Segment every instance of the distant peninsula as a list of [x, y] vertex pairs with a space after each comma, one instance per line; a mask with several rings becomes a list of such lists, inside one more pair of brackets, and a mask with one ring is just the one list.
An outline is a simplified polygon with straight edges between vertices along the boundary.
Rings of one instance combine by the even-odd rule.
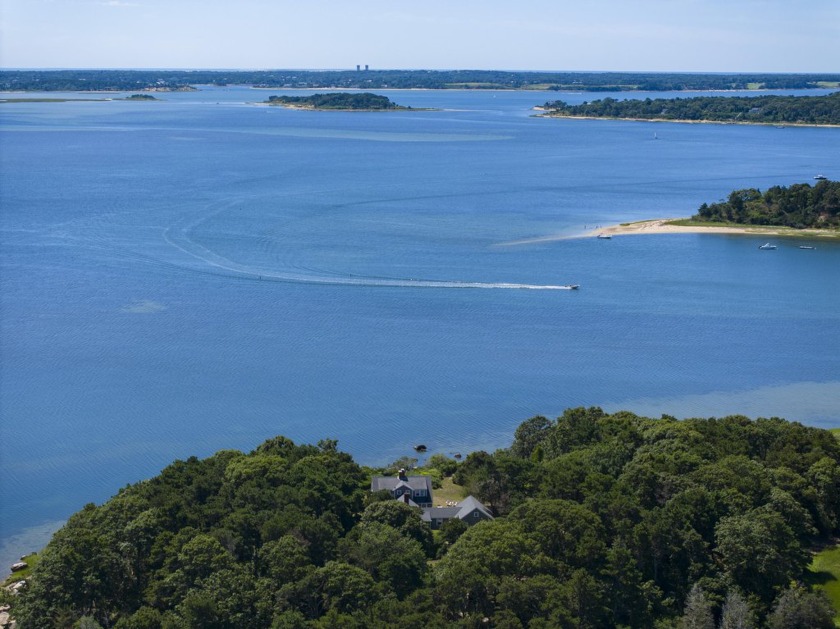
[[387, 97], [367, 92], [363, 93], [350, 93], [340, 92], [336, 93], [315, 94], [310, 96], [270, 96], [266, 103], [270, 105], [279, 106], [290, 108], [316, 110], [367, 111], [380, 111], [411, 110], [411, 107], [406, 107], [395, 104]]
[[546, 117], [599, 118], [634, 120], [684, 122], [709, 122], [751, 124], [796, 125], [840, 125], [840, 91], [826, 96], [786, 96], [770, 95], [750, 97], [720, 96], [666, 99], [635, 99], [621, 100], [606, 98], [571, 106], [562, 100], [548, 102], [540, 108]]
[[774, 186], [763, 192], [754, 188], [736, 190], [730, 193], [727, 199], [710, 204], [703, 203], [695, 215], [687, 219], [658, 219], [628, 223], [607, 227], [596, 231], [601, 238], [615, 235], [683, 233], [732, 233], [774, 236], [821, 238], [840, 238], [840, 182], [821, 179], [815, 185], [805, 184], [794, 184], [788, 187]]
[[120, 100], [137, 102], [158, 101], [159, 99], [149, 94], [133, 94], [123, 98], [102, 97], [90, 98], [43, 98], [37, 97], [7, 98], [0, 98], [0, 104], [17, 103], [54, 103], [77, 102], [110, 102]]

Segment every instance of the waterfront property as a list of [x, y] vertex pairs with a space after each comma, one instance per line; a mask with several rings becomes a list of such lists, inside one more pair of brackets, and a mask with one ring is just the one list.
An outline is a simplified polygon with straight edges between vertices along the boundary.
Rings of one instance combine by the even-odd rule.
[[430, 524], [432, 529], [438, 529], [445, 521], [455, 518], [462, 520], [470, 526], [480, 521], [493, 519], [492, 515], [485, 505], [471, 495], [460, 502], [438, 507], [433, 507], [433, 491], [430, 476], [420, 475], [408, 476], [405, 469], [400, 469], [396, 477], [386, 476], [374, 476], [371, 481], [371, 492], [386, 490], [390, 492], [395, 499], [403, 502], [408, 505], [422, 509], [422, 520]]
[[451, 506], [439, 507], [435, 507], [423, 509], [422, 519], [430, 524], [432, 529], [438, 529], [447, 521], [453, 519], [459, 519], [471, 526], [481, 521], [494, 519], [492, 515], [485, 505], [484, 505], [473, 496], [469, 496], [460, 502]]
[[394, 498], [406, 501], [413, 506], [417, 506], [421, 508], [432, 507], [432, 490], [431, 477], [422, 475], [408, 476], [405, 469], [400, 469], [397, 477], [381, 476], [374, 476], [371, 481], [371, 492], [383, 490], [390, 491]]

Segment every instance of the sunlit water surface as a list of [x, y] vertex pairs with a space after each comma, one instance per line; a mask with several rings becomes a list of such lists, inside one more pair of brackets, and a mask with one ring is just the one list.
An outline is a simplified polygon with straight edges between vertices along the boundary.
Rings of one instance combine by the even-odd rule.
[[840, 179], [840, 130], [538, 119], [530, 107], [557, 98], [579, 103], [592, 95], [509, 92], [384, 91], [397, 103], [436, 111], [364, 113], [290, 111], [253, 104], [277, 92], [238, 87], [159, 95], [160, 102], [5, 103], [0, 111], [0, 239], [2, 328], [0, 531], [3, 564], [42, 543], [61, 520], [88, 502], [102, 502], [124, 485], [152, 476], [172, 460], [233, 447], [247, 451], [277, 433], [305, 443], [331, 437], [363, 464], [386, 464], [424, 442], [434, 454], [506, 447], [518, 423], [534, 414], [559, 415], [567, 406], [593, 405], [654, 416], [775, 415], [824, 427], [840, 426], [840, 245], [776, 239], [777, 251], [760, 251], [755, 237], [697, 235], [573, 238], [603, 225], [656, 217], [685, 216], [738, 188], [809, 182], [817, 172]]

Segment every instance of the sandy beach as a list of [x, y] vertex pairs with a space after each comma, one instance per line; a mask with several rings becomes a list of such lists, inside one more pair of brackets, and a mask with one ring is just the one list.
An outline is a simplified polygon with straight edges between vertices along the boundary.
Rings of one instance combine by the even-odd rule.
[[688, 219], [670, 218], [627, 223], [600, 228], [587, 233], [586, 235], [595, 236], [599, 235], [612, 236], [647, 234], [669, 234], [694, 233], [763, 235], [770, 236], [836, 238], [840, 237], [839, 231], [824, 229], [795, 229], [787, 227], [765, 226], [683, 225], [674, 224], [675, 221], [682, 221]]
[[690, 220], [685, 218], [663, 218], [606, 226], [582, 232], [576, 235], [560, 234], [552, 234], [499, 243], [498, 246], [513, 246], [599, 236], [608, 237], [662, 234], [733, 234], [778, 237], [840, 239], [840, 231], [828, 229], [796, 229], [785, 227], [764, 226], [696, 225], [683, 225], [673, 224], [677, 221], [685, 221]]

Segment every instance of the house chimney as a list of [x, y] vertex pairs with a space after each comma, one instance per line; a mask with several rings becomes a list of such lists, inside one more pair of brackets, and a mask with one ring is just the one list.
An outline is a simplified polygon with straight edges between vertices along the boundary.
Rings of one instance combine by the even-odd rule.
[[407, 477], [406, 472], [404, 468], [401, 468], [398, 473], [398, 477], [400, 480], [407, 481]]

